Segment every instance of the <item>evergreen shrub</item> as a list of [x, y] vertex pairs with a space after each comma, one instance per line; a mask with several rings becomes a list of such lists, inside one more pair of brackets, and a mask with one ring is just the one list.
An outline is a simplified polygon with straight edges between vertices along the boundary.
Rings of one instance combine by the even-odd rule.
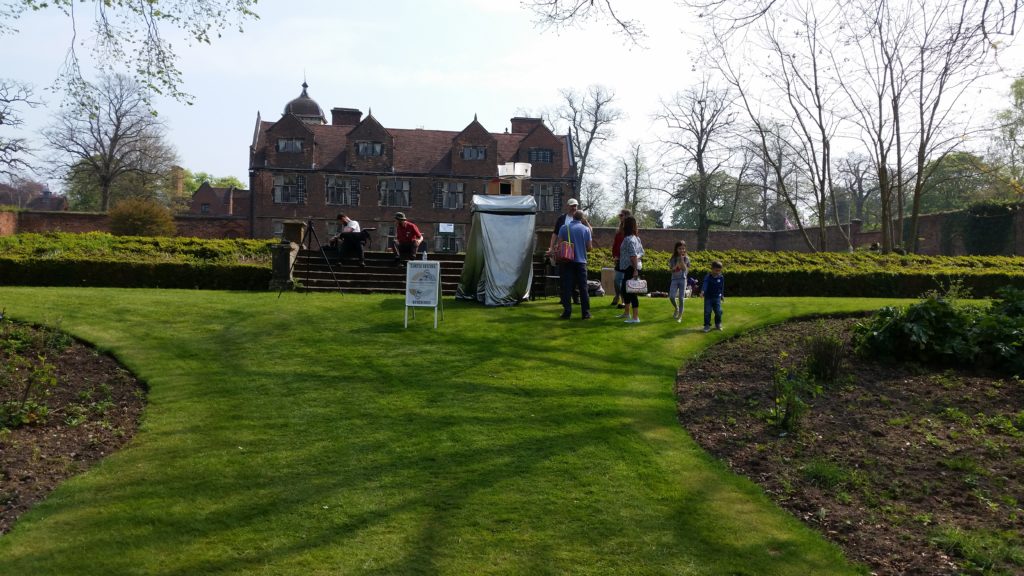
[[137, 198], [128, 198], [119, 202], [109, 211], [110, 229], [114, 235], [123, 236], [171, 236], [175, 233], [176, 227], [173, 216], [169, 209], [153, 200]]

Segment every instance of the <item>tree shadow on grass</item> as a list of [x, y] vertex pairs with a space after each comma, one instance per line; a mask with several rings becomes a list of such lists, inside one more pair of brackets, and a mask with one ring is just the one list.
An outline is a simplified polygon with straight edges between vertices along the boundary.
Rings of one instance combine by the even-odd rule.
[[[51, 554], [73, 559], [76, 550], [111, 550], [99, 564], [77, 572], [183, 574], [226, 572], [429, 574], [492, 571], [510, 573], [707, 572], [695, 562], [710, 558], [738, 573], [819, 572], [834, 558], [819, 545], [795, 558], [770, 506], [750, 507], [753, 496], [731, 484], [719, 486], [699, 458], [687, 460], [705, 471], [694, 482], [679, 481], [680, 464], [667, 462], [643, 435], [655, 426], [672, 425], [671, 386], [671, 362], [627, 361], [573, 341], [582, 334], [596, 334], [593, 326], [554, 327], [537, 320], [543, 309], [518, 314], [496, 309], [491, 326], [460, 346], [458, 356], [444, 354], [461, 335], [456, 332], [393, 338], [402, 328], [374, 326], [347, 332], [384, 356], [357, 363], [345, 359], [346, 342], [328, 338], [311, 349], [295, 341], [338, 328], [351, 308], [324, 319], [325, 306], [317, 305], [269, 319], [222, 314], [205, 314], [207, 334], [195, 328], [195, 341], [174, 349], [172, 332], [145, 335], [148, 349], [175, 351], [175, 374], [159, 385], [174, 386], [174, 394], [200, 394], [205, 401], [177, 420], [163, 408], [151, 437], [117, 458], [116, 475], [91, 475], [44, 511], [75, 538], [52, 539], [9, 561], [12, 569], [45, 565]], [[521, 334], [536, 326], [537, 337], [513, 340], [502, 334], [504, 324]], [[254, 366], [238, 349], [263, 351], [259, 366]], [[404, 302], [387, 300], [379, 306], [399, 313]], [[209, 362], [219, 363], [216, 372], [200, 371]], [[438, 374], [436, 381], [424, 381], [423, 374]], [[149, 462], [166, 463], [158, 471]]]

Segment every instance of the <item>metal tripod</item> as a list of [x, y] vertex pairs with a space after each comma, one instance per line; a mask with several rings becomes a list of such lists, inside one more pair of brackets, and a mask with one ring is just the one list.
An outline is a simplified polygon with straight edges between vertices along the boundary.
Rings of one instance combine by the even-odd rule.
[[[315, 240], [321, 255], [329, 270], [332, 278], [339, 293], [343, 295], [341, 285], [318, 237], [315, 230], [312, 218], [307, 221], [305, 232], [300, 243], [300, 252], [303, 247], [312, 247], [311, 241]], [[303, 278], [305, 282], [303, 285], [309, 285], [310, 268], [309, 259], [305, 259], [305, 274]], [[298, 258], [291, 262], [289, 273], [289, 278], [292, 278]], [[278, 295], [279, 299], [284, 290], [283, 286]]]

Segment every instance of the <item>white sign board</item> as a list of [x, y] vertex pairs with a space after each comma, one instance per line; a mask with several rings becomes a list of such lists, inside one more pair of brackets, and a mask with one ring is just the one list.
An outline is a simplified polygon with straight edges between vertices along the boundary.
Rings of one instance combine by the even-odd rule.
[[406, 263], [406, 290], [405, 327], [408, 327], [409, 311], [411, 307], [415, 318], [415, 307], [434, 307], [434, 328], [437, 329], [438, 309], [441, 304], [441, 269], [439, 261], [411, 260]]
[[421, 261], [411, 260], [406, 263], [406, 306], [413, 307], [437, 307], [440, 295], [440, 261]]
[[455, 227], [454, 223], [439, 223], [439, 233], [455, 233]]

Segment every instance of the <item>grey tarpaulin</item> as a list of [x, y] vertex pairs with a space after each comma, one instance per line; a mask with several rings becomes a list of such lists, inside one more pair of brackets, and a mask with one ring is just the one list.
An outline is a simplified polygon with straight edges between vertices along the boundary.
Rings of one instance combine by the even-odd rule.
[[534, 232], [536, 216], [536, 202], [533, 196], [510, 196], [474, 195], [471, 204], [472, 219], [471, 230], [467, 244], [465, 262], [455, 297], [461, 299], [479, 301], [489, 306], [506, 306], [513, 305], [528, 297], [533, 275], [532, 258], [536, 241]]

